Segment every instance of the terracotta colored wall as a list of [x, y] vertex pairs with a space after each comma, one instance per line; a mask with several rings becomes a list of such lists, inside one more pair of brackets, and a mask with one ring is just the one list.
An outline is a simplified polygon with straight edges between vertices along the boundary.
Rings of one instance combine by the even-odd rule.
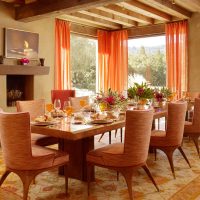
[[[0, 1], [0, 55], [4, 54], [3, 53], [3, 28], [7, 27], [8, 28], [13, 28], [28, 31], [39, 33], [39, 57], [44, 57], [45, 59], [45, 64], [46, 66], [50, 66], [50, 74], [48, 75], [36, 76], [34, 78], [34, 98], [36, 99], [40, 98], [44, 98], [47, 100], [45, 101], [50, 101], [50, 91], [53, 87], [54, 64], [54, 20], [53, 18], [49, 18], [32, 22], [27, 23], [15, 21], [14, 18], [14, 10], [7, 7], [3, 4]], [[0, 106], [5, 110], [10, 111], [16, 110], [13, 108], [8, 108], [6, 105], [6, 76], [2, 75], [0, 75]]]

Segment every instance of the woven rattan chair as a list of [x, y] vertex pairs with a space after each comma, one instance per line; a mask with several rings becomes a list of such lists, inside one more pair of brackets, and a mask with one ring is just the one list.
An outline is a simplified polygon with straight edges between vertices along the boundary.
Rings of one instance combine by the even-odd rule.
[[[45, 100], [43, 99], [37, 99], [39, 100], [21, 101], [17, 101], [16, 104], [17, 112], [28, 112], [30, 113], [31, 121], [32, 121], [37, 117], [45, 114]], [[42, 146], [46, 146], [56, 144], [58, 143], [58, 138], [53, 137], [40, 134], [34, 133], [32, 133], [31, 136], [32, 143], [38, 145]]]
[[89, 192], [90, 178], [89, 174], [92, 166], [96, 165], [102, 167], [113, 169], [121, 173], [124, 177], [126, 181], [128, 187], [129, 195], [131, 200], [133, 199], [132, 190], [132, 181], [133, 171], [135, 168], [142, 167], [146, 172], [157, 189], [159, 190], [150, 172], [146, 163], [148, 153], [150, 138], [153, 116], [153, 111], [151, 110], [145, 111], [127, 111], [126, 114], [125, 137], [124, 143], [117, 143], [113, 144], [91, 151], [87, 154], [88, 172], [88, 194]]
[[151, 139], [150, 141], [150, 145], [155, 151], [155, 156], [156, 154], [156, 149], [160, 149], [161, 150], [167, 155], [174, 178], [175, 178], [175, 175], [173, 161], [173, 153], [176, 149], [180, 149], [179, 150], [190, 167], [190, 164], [184, 152], [183, 151], [181, 146], [183, 137], [184, 124], [185, 120], [186, 108], [187, 107], [186, 103], [180, 103], [182, 102], [178, 103], [169, 103], [168, 106], [167, 127], [166, 131], [156, 130], [152, 131]]
[[200, 153], [199, 148], [198, 141], [200, 134], [200, 98], [195, 98], [194, 108], [193, 117], [193, 118], [192, 122], [187, 122], [187, 121], [185, 122], [184, 131], [184, 136], [188, 136], [193, 140], [197, 150], [197, 151], [200, 158]]
[[47, 148], [35, 145], [31, 146], [30, 120], [30, 116], [29, 113], [6, 113], [0, 112], [0, 130], [1, 142], [3, 157], [6, 167], [6, 169], [0, 180], [0, 186], [9, 174], [9, 173], [14, 172], [19, 176], [23, 183], [23, 200], [27, 200], [28, 196], [29, 187], [35, 176], [44, 171], [50, 170], [50, 169], [64, 165], [65, 173], [66, 193], [68, 188], [68, 183], [67, 166], [69, 159], [69, 155], [65, 152], [60, 151]]

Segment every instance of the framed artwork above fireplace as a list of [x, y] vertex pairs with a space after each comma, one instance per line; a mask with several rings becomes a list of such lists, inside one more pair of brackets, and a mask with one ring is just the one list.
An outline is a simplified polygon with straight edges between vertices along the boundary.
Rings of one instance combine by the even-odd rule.
[[4, 33], [5, 43], [5, 57], [8, 58], [18, 58], [16, 59], [25, 58], [31, 59], [33, 60], [38, 59], [38, 54], [39, 38], [39, 34], [15, 29], [7, 28], [6, 27]]

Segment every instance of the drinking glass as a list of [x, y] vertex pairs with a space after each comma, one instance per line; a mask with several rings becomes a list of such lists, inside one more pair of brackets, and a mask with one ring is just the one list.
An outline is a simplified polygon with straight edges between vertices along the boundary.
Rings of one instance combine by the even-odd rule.
[[63, 106], [63, 110], [66, 114], [67, 116], [71, 116], [73, 112], [73, 109], [71, 105], [70, 101], [65, 101]]
[[54, 108], [58, 119], [58, 113], [61, 107], [61, 103], [60, 99], [55, 99], [54, 104]]
[[47, 113], [51, 113], [52, 109], [53, 111], [54, 105], [52, 103], [48, 103], [45, 105], [46, 111]]
[[79, 102], [81, 107], [84, 108], [82, 107], [86, 106], [86, 100], [84, 99], [80, 99], [80, 101]]

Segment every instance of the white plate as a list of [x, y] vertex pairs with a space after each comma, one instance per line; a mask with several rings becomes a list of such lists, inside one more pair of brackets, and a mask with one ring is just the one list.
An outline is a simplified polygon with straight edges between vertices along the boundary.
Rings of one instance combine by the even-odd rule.
[[43, 122], [31, 122], [31, 125], [42, 126], [54, 125], [55, 124], [59, 122], [56, 121], [47, 121]]
[[107, 119], [109, 120], [94, 120], [90, 122], [93, 124], [105, 124], [112, 123], [114, 121], [111, 119]]

